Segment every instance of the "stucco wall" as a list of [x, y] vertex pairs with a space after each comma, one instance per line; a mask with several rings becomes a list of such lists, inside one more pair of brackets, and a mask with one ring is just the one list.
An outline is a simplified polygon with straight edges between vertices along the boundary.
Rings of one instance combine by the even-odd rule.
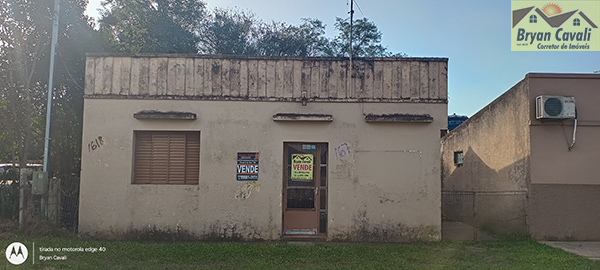
[[[600, 75], [547, 75], [535, 75], [529, 77], [531, 92], [530, 98], [531, 116], [531, 139], [532, 159], [531, 166], [532, 184], [569, 184], [600, 185], [600, 160], [600, 79]], [[551, 95], [574, 96], [577, 111], [578, 123], [575, 146], [569, 152], [568, 147], [571, 142], [573, 133], [574, 120], [566, 120], [562, 122], [543, 122], [535, 119], [535, 97], [540, 95]]]
[[[502, 231], [522, 232], [526, 230], [525, 206], [527, 186], [529, 179], [529, 117], [529, 98], [527, 81], [523, 80], [448, 134], [442, 140], [442, 188], [444, 195], [443, 210], [446, 219], [465, 222], [479, 227], [483, 226]], [[454, 164], [454, 153], [462, 150], [465, 162], [461, 165]]]
[[[597, 104], [600, 100], [600, 75], [586, 74], [542, 74], [532, 73], [511, 89], [442, 139], [443, 148], [442, 183], [444, 193], [443, 212], [446, 217], [467, 222], [479, 226], [488, 226], [503, 231], [528, 231], [535, 239], [600, 240], [600, 232], [595, 224], [600, 224], [600, 215], [597, 209], [600, 185], [600, 142], [600, 108]], [[536, 109], [535, 98], [540, 95], [575, 96], [578, 118], [576, 144], [570, 152], [568, 148], [572, 140], [574, 121], [542, 121], [535, 118]], [[463, 166], [454, 166], [453, 151], [464, 151], [465, 157]], [[479, 196], [487, 193], [491, 195]]]
[[[280, 238], [282, 230], [282, 167], [284, 142], [329, 142], [328, 239], [366, 241], [404, 241], [416, 239], [435, 240], [440, 238], [440, 129], [445, 129], [447, 124], [446, 104], [409, 103], [309, 103], [304, 108], [299, 102], [276, 102], [120, 99], [87, 98], [85, 102], [79, 224], [80, 232], [114, 237], [147, 230], [175, 232], [184, 232], [198, 238], [213, 239], [275, 240]], [[133, 138], [133, 130], [196, 130], [201, 132], [200, 180], [198, 185], [131, 185]], [[260, 151], [260, 173], [258, 182], [236, 182], [236, 152]], [[396, 113], [429, 114], [434, 118], [433, 123], [365, 123], [364, 114]], [[134, 113], [149, 109], [164, 111], [183, 111], [197, 113], [198, 120], [142, 120], [133, 118]], [[333, 115], [333, 122], [273, 122], [272, 116], [278, 113], [320, 113]], [[350, 146], [350, 154], [342, 157], [335, 156], [335, 148], [345, 143]], [[105, 144], [94, 150], [87, 149], [87, 144], [101, 135]]]
[[[531, 186], [528, 221], [531, 234], [538, 239], [563, 239], [600, 240], [600, 231], [597, 227], [600, 222], [600, 211], [598, 211], [600, 183], [600, 111], [600, 75], [584, 74], [529, 74], [530, 92], [529, 103], [531, 110]], [[574, 121], [569, 119], [562, 122], [542, 122], [535, 119], [535, 97], [540, 95], [551, 95], [574, 96], [577, 110], [578, 122], [576, 137], [576, 143], [570, 152], [568, 147], [572, 140]]]
[[533, 184], [530, 190], [530, 194], [528, 210], [528, 223], [531, 236], [536, 239], [543, 240], [555, 240], [572, 241], [576, 240], [585, 241], [596, 241], [600, 240], [600, 233], [598, 229], [598, 224], [600, 224], [600, 212], [597, 207], [600, 205], [600, 185], [558, 184]]

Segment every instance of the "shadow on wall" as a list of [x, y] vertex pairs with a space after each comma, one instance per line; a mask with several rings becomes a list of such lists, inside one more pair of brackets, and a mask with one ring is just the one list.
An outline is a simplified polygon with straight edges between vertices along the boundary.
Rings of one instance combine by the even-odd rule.
[[454, 164], [452, 159], [446, 166], [457, 166], [450, 175], [443, 174], [442, 183], [442, 220], [447, 221], [452, 221], [465, 223], [479, 229], [489, 230], [499, 233], [527, 233], [527, 193], [528, 157], [517, 161], [497, 171], [489, 167], [470, 146], [464, 155], [464, 163], [459, 166]]

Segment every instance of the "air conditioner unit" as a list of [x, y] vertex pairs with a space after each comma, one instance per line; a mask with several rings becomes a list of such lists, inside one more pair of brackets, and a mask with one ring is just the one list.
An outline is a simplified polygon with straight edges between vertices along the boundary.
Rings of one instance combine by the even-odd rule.
[[575, 118], [575, 98], [572, 96], [561, 96], [545, 95], [541, 95], [536, 98], [536, 119], [571, 119]]

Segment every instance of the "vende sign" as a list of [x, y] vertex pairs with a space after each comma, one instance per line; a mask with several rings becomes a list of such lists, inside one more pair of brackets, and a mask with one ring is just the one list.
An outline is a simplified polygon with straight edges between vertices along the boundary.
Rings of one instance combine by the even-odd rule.
[[257, 181], [259, 172], [259, 153], [255, 152], [237, 152], [237, 181]]
[[258, 165], [237, 165], [237, 172], [238, 174], [242, 173], [258, 173]]
[[312, 171], [312, 164], [297, 164], [293, 165], [294, 170], [299, 171]]
[[314, 159], [312, 154], [292, 154], [292, 161], [291, 180], [313, 180], [313, 161]]

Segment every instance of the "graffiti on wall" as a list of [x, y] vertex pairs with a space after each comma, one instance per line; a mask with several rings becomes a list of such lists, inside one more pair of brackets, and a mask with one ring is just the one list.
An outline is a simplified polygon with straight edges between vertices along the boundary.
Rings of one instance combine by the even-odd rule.
[[350, 146], [348, 143], [344, 143], [334, 149], [337, 159], [342, 159], [350, 155]]
[[105, 144], [104, 140], [102, 136], [99, 136], [86, 145], [88, 146], [88, 151], [91, 152], [96, 150]]

